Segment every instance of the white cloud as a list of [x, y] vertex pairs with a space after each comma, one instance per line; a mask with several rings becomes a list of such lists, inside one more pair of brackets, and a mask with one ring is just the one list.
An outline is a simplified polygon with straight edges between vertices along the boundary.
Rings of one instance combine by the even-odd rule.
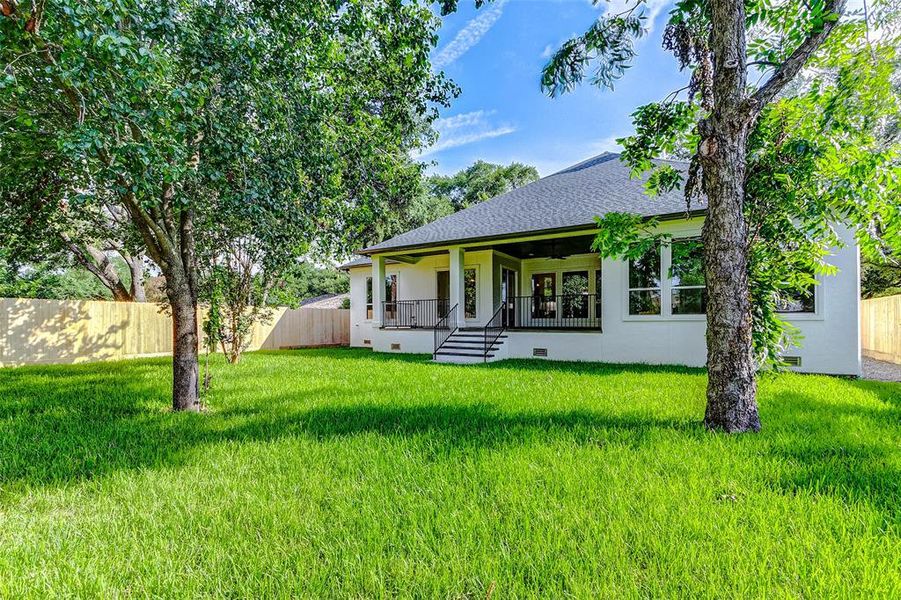
[[437, 143], [423, 150], [419, 155], [421, 157], [451, 148], [509, 134], [515, 132], [516, 128], [507, 124], [491, 124], [489, 117], [493, 116], [496, 111], [490, 110], [477, 110], [438, 119], [433, 125], [439, 136]]
[[502, 15], [504, 6], [508, 0], [497, 0], [479, 12], [477, 16], [468, 22], [449, 43], [439, 50], [432, 60], [432, 64], [437, 70], [454, 62], [480, 41]]
[[516, 128], [509, 126], [503, 126], [494, 129], [447, 138], [430, 147], [420, 154], [420, 156], [426, 156], [447, 149], [509, 134], [515, 132]]
[[545, 47], [540, 56], [543, 59], [548, 59], [555, 53], [555, 48], [549, 44], [545, 46]]

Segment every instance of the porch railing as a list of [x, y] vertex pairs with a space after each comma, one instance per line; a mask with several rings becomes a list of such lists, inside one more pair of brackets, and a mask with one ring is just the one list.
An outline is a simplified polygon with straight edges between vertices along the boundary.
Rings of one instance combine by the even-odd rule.
[[454, 305], [448, 312], [440, 317], [434, 328], [434, 345], [433, 358], [437, 358], [437, 352], [457, 329], [457, 311], [458, 305]]
[[507, 299], [512, 305], [512, 310], [506, 312], [506, 326], [510, 329], [560, 329], [567, 330], [576, 329], [601, 330], [601, 306], [597, 294], [566, 294], [562, 295], [518, 296]]
[[487, 362], [489, 350], [500, 337], [503, 333], [505, 329], [504, 318], [504, 311], [506, 307], [506, 303], [502, 302], [484, 327], [484, 360]]
[[435, 328], [442, 317], [447, 314], [450, 307], [448, 299], [419, 299], [413, 300], [383, 301], [383, 328]]

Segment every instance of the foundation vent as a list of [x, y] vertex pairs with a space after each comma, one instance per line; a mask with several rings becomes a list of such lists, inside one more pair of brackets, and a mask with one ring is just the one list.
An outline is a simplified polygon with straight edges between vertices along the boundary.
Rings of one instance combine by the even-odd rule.
[[548, 352], [547, 348], [533, 348], [532, 353], [533, 357], [546, 357], [548, 356]]
[[363, 344], [366, 345], [371, 345], [371, 339], [363, 339]]
[[401, 344], [399, 343], [391, 343], [390, 348], [392, 350], [400, 350], [401, 348]]
[[797, 356], [783, 356], [782, 361], [784, 365], [788, 366], [801, 367], [802, 363], [801, 357]]

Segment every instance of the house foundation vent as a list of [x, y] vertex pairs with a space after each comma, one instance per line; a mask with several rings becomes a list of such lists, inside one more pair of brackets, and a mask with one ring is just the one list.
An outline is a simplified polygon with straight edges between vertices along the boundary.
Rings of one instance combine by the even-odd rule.
[[363, 339], [363, 344], [366, 345], [371, 345], [371, 339]]
[[801, 357], [797, 356], [783, 356], [782, 361], [784, 365], [788, 366], [801, 367], [802, 363]]
[[548, 352], [547, 348], [533, 348], [532, 353], [533, 357], [546, 357], [548, 356]]
[[391, 343], [390, 348], [392, 350], [400, 350], [401, 348], [401, 344], [399, 343]]

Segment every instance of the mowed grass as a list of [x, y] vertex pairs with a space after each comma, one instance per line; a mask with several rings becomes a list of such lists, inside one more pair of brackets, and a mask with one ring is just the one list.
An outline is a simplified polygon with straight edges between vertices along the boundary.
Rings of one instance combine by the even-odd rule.
[[172, 414], [168, 409], [170, 366], [165, 359], [86, 365], [0, 370], [0, 596], [325, 597], [735, 597], [898, 597], [901, 593], [901, 385], [786, 374], [760, 380], [762, 434], [729, 436], [708, 433], [698, 424], [704, 412], [704, 371], [678, 368], [513, 361], [477, 366], [437, 365], [420, 356], [390, 356], [343, 349], [249, 354], [235, 367], [214, 358], [215, 376], [206, 414]]

